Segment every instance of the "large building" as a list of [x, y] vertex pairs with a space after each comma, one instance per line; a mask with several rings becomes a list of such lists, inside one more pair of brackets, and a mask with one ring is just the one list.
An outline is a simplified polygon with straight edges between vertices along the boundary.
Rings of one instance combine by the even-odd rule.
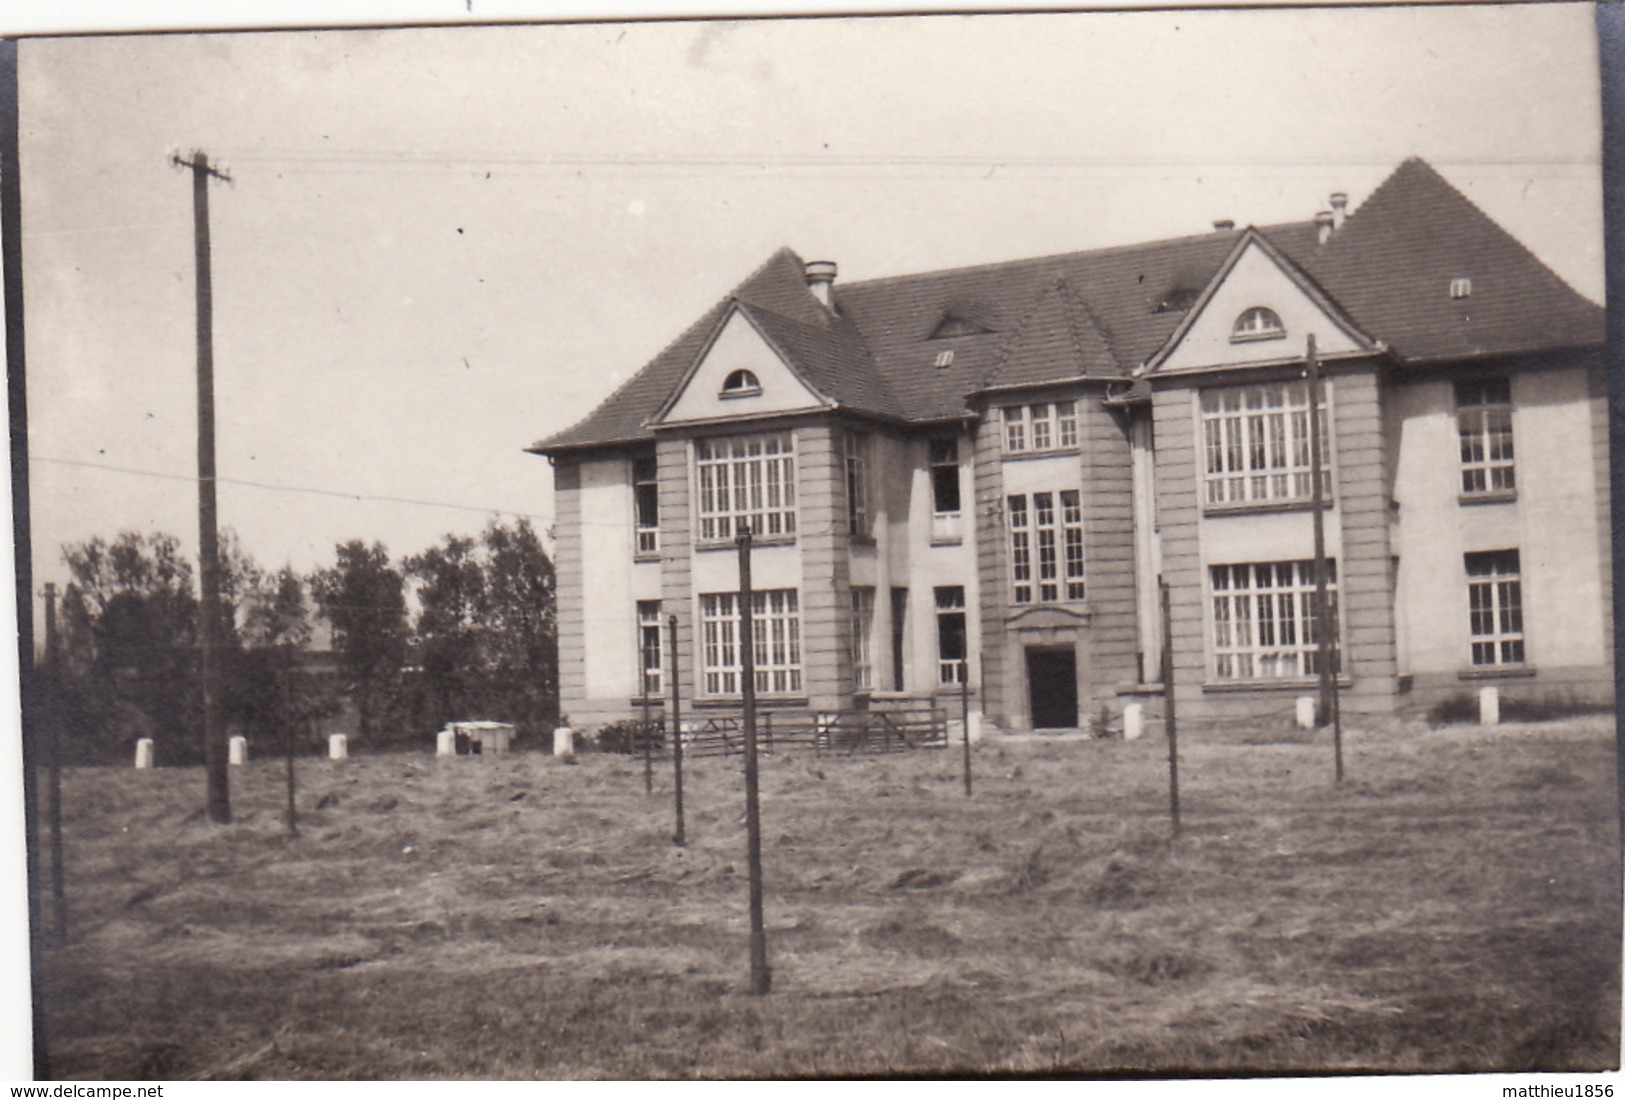
[[1308, 345], [1322, 366], [1323, 516], [1344, 712], [1373, 715], [1409, 710], [1495, 683], [1505, 695], [1609, 701], [1613, 688], [1604, 311], [1578, 294], [1425, 163], [1408, 160], [1352, 213], [1343, 194], [1312, 220], [1128, 246], [863, 282], [836, 282], [836, 265], [777, 252], [582, 422], [533, 446], [554, 464], [562, 709], [588, 728], [665, 703], [671, 661], [664, 623], [675, 615], [681, 692], [689, 707], [737, 709], [740, 699], [736, 532], [753, 531], [757, 686], [763, 705], [826, 712], [953, 693], [967, 677], [976, 709], [1003, 729], [1074, 727], [1160, 688], [1163, 671], [1159, 581], [1169, 588], [1172, 666], [1180, 714], [1207, 721], [1285, 715], [1317, 679]]

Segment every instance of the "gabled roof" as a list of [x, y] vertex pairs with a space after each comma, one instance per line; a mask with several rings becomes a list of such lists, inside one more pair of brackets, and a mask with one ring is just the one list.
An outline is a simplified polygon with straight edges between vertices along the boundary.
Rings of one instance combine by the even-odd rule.
[[1337, 326], [1365, 351], [1372, 352], [1379, 350], [1378, 342], [1364, 333], [1310, 277], [1264, 234], [1250, 226], [1241, 235], [1222, 264], [1210, 277], [1205, 289], [1180, 320], [1161, 346], [1146, 360], [1145, 367], [1152, 372], [1170, 355], [1202, 315], [1227, 278], [1250, 247], [1258, 247], [1277, 268]]
[[529, 450], [540, 454], [574, 448], [648, 443], [654, 436], [646, 421], [664, 407], [688, 375], [735, 303], [757, 305], [761, 312], [774, 314], [786, 321], [809, 327], [835, 327], [836, 320], [806, 288], [803, 262], [792, 250], [781, 248], [643, 368], [576, 425], [534, 444]]
[[1125, 374], [1091, 315], [1064, 277], [1042, 291], [1030, 314], [1024, 319], [1006, 345], [994, 367], [983, 380], [983, 390], [1054, 382], [1083, 377], [1116, 377]]
[[[1604, 341], [1604, 309], [1582, 297], [1424, 161], [1414, 158], [1405, 161], [1325, 243], [1298, 257], [1301, 264], [1367, 332], [1385, 341], [1402, 361], [1418, 362], [1599, 345]], [[1471, 279], [1471, 295], [1452, 300], [1448, 286], [1455, 277]]]
[[[1195, 309], [1181, 309], [1197, 286], [1210, 295], [1216, 277], [1251, 234], [1300, 284], [1366, 340], [1382, 341], [1401, 364], [1602, 345], [1604, 311], [1575, 292], [1427, 164], [1406, 160], [1323, 244], [1312, 220], [913, 275], [835, 284], [833, 314], [806, 288], [804, 263], [790, 249], [781, 249], [582, 422], [530, 448], [544, 453], [581, 447], [624, 445], [654, 438], [646, 422], [673, 396], [735, 303], [800, 375], [838, 405], [871, 416], [913, 422], [957, 419], [982, 389], [1128, 373], [1154, 356]], [[935, 337], [945, 317], [969, 321], [987, 332]], [[1452, 299], [1448, 287], [1453, 278], [1472, 279], [1471, 296]]]

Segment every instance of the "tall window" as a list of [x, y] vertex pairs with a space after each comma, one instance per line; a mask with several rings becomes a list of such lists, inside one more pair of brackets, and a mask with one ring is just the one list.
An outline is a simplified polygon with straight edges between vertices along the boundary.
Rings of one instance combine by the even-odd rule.
[[1465, 554], [1469, 598], [1472, 665], [1482, 667], [1521, 665], [1525, 662], [1519, 554], [1516, 550]]
[[1011, 542], [1013, 603], [1024, 604], [1032, 602], [1032, 591], [1031, 537], [1026, 496], [1010, 496], [1007, 502], [1007, 512]]
[[[1218, 680], [1302, 678], [1318, 675], [1317, 597], [1312, 560], [1211, 566], [1214, 670]], [[1336, 577], [1335, 562], [1327, 561], [1328, 595], [1332, 605], [1334, 646], [1337, 634]]]
[[746, 523], [756, 536], [792, 535], [796, 529], [795, 492], [795, 468], [792, 438], [788, 432], [775, 434], [719, 439], [702, 439], [695, 442], [699, 497], [700, 541], [730, 541]]
[[[801, 665], [798, 600], [795, 589], [756, 591], [752, 596], [756, 691], [763, 694], [793, 694], [801, 691]], [[739, 643], [738, 593], [719, 593], [701, 595], [701, 632], [702, 668], [706, 695], [729, 696], [741, 694], [742, 658]]]
[[951, 437], [931, 439], [929, 446], [929, 453], [934, 513], [938, 515], [959, 515], [961, 507], [958, 449], [957, 439]]
[[1508, 379], [1500, 378], [1456, 383], [1456, 395], [1462, 467], [1462, 485], [1464, 494], [1509, 491], [1515, 489], [1511, 400]]
[[1078, 443], [1078, 430], [1076, 401], [1064, 401], [1005, 406], [1001, 409], [1005, 428], [1005, 453], [1033, 453], [1077, 447]]
[[1007, 500], [1012, 569], [1012, 601], [1018, 605], [1036, 602], [1059, 602], [1064, 591], [1066, 600], [1081, 600], [1085, 596], [1081, 496], [1078, 490], [1065, 490], [1058, 493], [1046, 492], [1009, 496]]
[[641, 672], [641, 694], [648, 698], [659, 698], [663, 693], [662, 660], [661, 601], [637, 601], [639, 649], [639, 665]]
[[659, 498], [657, 474], [657, 462], [654, 456], [633, 458], [632, 465], [636, 537], [636, 552], [641, 555], [657, 553], [659, 547]]
[[851, 656], [855, 687], [860, 690], [871, 690], [874, 686], [871, 640], [874, 618], [874, 605], [875, 590], [870, 587], [853, 587], [851, 591], [852, 608], [851, 627]]
[[844, 435], [844, 460], [848, 529], [852, 535], [863, 536], [869, 534], [868, 469], [869, 438], [865, 435], [847, 431]]
[[[1204, 390], [1200, 397], [1205, 459], [1205, 500], [1211, 504], [1308, 500], [1313, 494], [1307, 383], [1301, 381]], [[1324, 401], [1319, 409], [1323, 492], [1330, 493], [1329, 428]]]
[[964, 683], [966, 674], [967, 636], [964, 589], [960, 586], [934, 588], [938, 634], [938, 673], [939, 685], [956, 685]]

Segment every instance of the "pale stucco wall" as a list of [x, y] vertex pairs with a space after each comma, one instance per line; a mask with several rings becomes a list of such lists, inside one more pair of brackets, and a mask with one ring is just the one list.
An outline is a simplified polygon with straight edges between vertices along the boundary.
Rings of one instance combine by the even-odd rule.
[[580, 563], [584, 600], [583, 643], [586, 698], [631, 697], [636, 687], [635, 647], [636, 607], [632, 593], [634, 534], [630, 462], [624, 458], [584, 461], [581, 465], [580, 509], [582, 554]]
[[1471, 667], [1465, 553], [1516, 548], [1520, 555], [1527, 662], [1538, 670], [1605, 664], [1610, 656], [1603, 622], [1601, 561], [1595, 551], [1599, 538], [1587, 381], [1583, 368], [1521, 372], [1511, 379], [1517, 497], [1514, 502], [1461, 504], [1460, 462], [1453, 382], [1443, 379], [1404, 383], [1394, 388], [1401, 433], [1394, 493], [1400, 507], [1395, 550], [1400, 559], [1398, 594], [1411, 673], [1457, 673]]

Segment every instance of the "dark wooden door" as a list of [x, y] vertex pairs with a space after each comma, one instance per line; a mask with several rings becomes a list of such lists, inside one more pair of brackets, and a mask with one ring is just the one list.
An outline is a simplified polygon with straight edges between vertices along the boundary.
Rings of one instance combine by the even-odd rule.
[[1078, 728], [1078, 709], [1076, 655], [1074, 649], [1028, 648], [1026, 654], [1032, 724], [1034, 728]]

